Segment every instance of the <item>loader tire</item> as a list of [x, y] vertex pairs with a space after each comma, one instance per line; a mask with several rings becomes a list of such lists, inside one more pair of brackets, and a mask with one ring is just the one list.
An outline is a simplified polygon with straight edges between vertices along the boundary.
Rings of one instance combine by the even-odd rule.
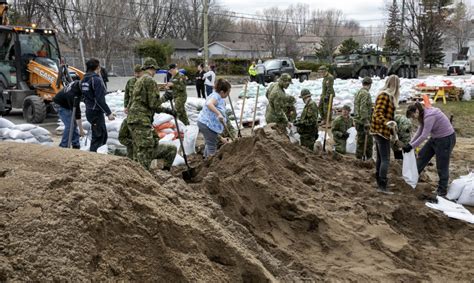
[[25, 98], [23, 104], [23, 116], [25, 120], [29, 123], [40, 123], [44, 121], [46, 117], [47, 112], [46, 110], [46, 106], [42, 98], [38, 96], [34, 95], [30, 95]]

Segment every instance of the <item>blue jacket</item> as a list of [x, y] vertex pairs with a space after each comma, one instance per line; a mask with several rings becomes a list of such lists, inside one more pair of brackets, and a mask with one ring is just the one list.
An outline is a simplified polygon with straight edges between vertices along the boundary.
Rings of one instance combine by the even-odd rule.
[[94, 72], [86, 73], [82, 81], [81, 87], [86, 107], [86, 111], [99, 111], [105, 113], [107, 116], [111, 114], [111, 110], [106, 103], [105, 97], [106, 93], [106, 88], [102, 79], [99, 75]]

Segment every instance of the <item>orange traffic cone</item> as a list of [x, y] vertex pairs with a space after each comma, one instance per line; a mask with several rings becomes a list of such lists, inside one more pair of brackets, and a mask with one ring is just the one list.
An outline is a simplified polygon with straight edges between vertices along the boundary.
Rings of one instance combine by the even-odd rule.
[[428, 95], [426, 94], [423, 95], [423, 99], [424, 107], [427, 108], [431, 108], [432, 106]]

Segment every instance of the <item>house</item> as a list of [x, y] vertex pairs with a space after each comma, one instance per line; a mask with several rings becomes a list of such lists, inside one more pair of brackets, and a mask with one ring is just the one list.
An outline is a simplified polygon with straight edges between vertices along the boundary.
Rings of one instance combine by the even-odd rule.
[[302, 56], [308, 58], [314, 56], [316, 52], [320, 47], [321, 49], [321, 38], [312, 34], [308, 34], [306, 35], [301, 37], [296, 41], [296, 45]]
[[260, 58], [267, 58], [271, 57], [271, 52], [260, 44], [249, 42], [232, 41], [228, 42], [220, 41], [215, 41], [209, 44], [209, 58], [216, 57], [239, 58], [245, 59]]
[[171, 56], [172, 59], [176, 59], [176, 60], [193, 58], [198, 56], [199, 47], [189, 41], [181, 39], [173, 39], [169, 38], [171, 39], [164, 39], [162, 40], [168, 42], [173, 46], [174, 50], [173, 54]]

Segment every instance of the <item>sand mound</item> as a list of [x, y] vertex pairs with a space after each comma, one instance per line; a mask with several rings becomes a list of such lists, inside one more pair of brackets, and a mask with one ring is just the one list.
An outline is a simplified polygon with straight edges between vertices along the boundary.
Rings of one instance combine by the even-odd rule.
[[[122, 158], [30, 145], [1, 143], [0, 186], [1, 239], [0, 280], [52, 280], [71, 279], [79, 281], [108, 279], [142, 281], [275, 281], [306, 280], [396, 281], [443, 280], [470, 281], [474, 276], [472, 250], [474, 243], [474, 227], [451, 219], [426, 208], [400, 178], [394, 178], [396, 196], [377, 195], [372, 182], [372, 170], [352, 160], [335, 161], [314, 155], [266, 129], [258, 131], [257, 138], [242, 138], [237, 142], [224, 146], [216, 157], [202, 165], [197, 183], [189, 185], [167, 173], [149, 174], [134, 163]], [[393, 172], [400, 170], [399, 166], [393, 166]]]

